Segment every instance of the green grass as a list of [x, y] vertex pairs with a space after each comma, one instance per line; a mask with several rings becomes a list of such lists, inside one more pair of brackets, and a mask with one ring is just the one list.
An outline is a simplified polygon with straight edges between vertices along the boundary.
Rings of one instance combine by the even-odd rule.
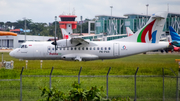
[[[33, 101], [41, 98], [40, 97], [41, 91], [37, 88], [40, 86], [44, 87], [45, 86], [49, 87], [49, 75], [52, 67], [54, 66], [53, 75], [78, 75], [80, 67], [83, 67], [80, 75], [106, 75], [108, 71], [109, 67], [112, 67], [109, 75], [113, 76], [114, 75], [134, 75], [135, 72], [138, 66], [139, 68], [137, 75], [162, 75], [162, 68], [165, 68], [165, 75], [169, 75], [174, 76], [174, 75], [169, 68], [172, 68], [177, 75], [178, 71], [178, 63], [175, 62], [175, 59], [178, 59], [180, 55], [178, 54], [140, 54], [131, 56], [117, 59], [105, 60], [104, 61], [100, 60], [93, 61], [79, 62], [72, 61], [52, 60], [44, 60], [43, 63], [42, 70], [40, 67], [40, 60], [29, 60], [27, 69], [25, 68], [23, 72], [23, 75], [47, 75], [47, 77], [23, 77], [23, 100], [31, 100]], [[137, 77], [137, 100], [144, 101], [144, 100], [151, 101], [162, 101], [162, 82], [163, 82], [161, 77]], [[121, 98], [130, 97], [132, 100], [134, 97], [134, 77], [109, 77], [109, 97], [123, 97]], [[0, 95], [0, 99], [5, 101], [8, 100], [15, 101], [19, 100], [20, 96], [20, 89], [19, 91], [20, 86], [19, 81], [0, 81], [0, 88], [1, 90]], [[0, 69], [0, 79], [19, 79], [21, 70], [23, 66], [25, 67], [25, 61], [20, 61], [16, 59], [9, 56], [8, 53], [4, 53], [4, 60], [8, 61], [13, 60], [14, 62], [14, 69], [10, 70], [4, 69], [5, 68]], [[64, 92], [68, 92], [71, 88], [71, 84], [75, 81], [79, 81], [77, 77], [52, 77], [52, 86], [57, 88]], [[90, 87], [95, 85], [99, 87], [103, 86], [106, 94], [106, 77], [81, 77], [81, 82], [83, 87], [89, 89]], [[176, 96], [176, 78], [165, 78], [165, 97], [167, 101], [175, 100]]]
[[134, 74], [138, 66], [139, 68], [138, 75], [162, 75], [162, 68], [168, 68], [166, 69], [165, 70], [165, 74], [168, 75], [173, 75], [173, 73], [168, 69], [171, 68], [177, 73], [178, 71], [178, 65], [175, 61], [175, 59], [178, 59], [180, 55], [169, 54], [163, 55], [165, 54], [154, 54], [150, 55], [144, 54], [135, 55], [127, 57], [117, 59], [105, 60], [104, 61], [100, 60], [93, 61], [79, 62], [72, 61], [54, 60], [45, 60], [43, 61], [42, 70], [40, 67], [40, 60], [29, 60], [28, 63], [27, 70], [25, 65], [25, 61], [20, 61], [17, 59], [10, 57], [8, 53], [4, 53], [4, 60], [8, 61], [13, 60], [14, 62], [14, 68], [15, 69], [11, 70], [0, 69], [0, 79], [11, 78], [19, 78], [20, 70], [21, 72], [22, 67], [25, 67], [23, 74], [26, 75], [49, 75], [52, 67], [54, 67], [53, 74], [54, 75], [77, 75], [79, 71], [80, 67], [82, 67], [82, 70], [81, 75], [106, 75], [109, 68], [109, 67], [113, 67], [112, 68], [110, 72], [110, 75], [134, 75]]

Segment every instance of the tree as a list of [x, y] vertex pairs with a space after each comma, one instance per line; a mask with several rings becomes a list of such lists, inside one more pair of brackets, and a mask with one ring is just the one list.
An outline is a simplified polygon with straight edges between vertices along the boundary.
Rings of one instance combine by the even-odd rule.
[[[25, 24], [25, 20], [17, 20], [17, 26], [16, 24], [15, 29], [19, 29], [20, 28], [24, 29]], [[31, 23], [32, 25], [32, 20], [30, 19], [26, 19], [26, 28], [30, 28]]]
[[4, 22], [0, 22], [0, 26], [3, 26], [4, 24]]

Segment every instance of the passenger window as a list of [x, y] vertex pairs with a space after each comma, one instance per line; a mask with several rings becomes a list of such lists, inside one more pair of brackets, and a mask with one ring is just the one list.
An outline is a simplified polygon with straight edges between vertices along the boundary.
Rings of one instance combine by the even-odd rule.
[[91, 46], [89, 49], [90, 50], [92, 50]]
[[62, 49], [60, 48], [59, 48], [60, 50]]
[[106, 50], [107, 50], [106, 46], [105, 49]]
[[86, 50], [88, 50], [88, 47], [86, 47]]
[[50, 48], [47, 49], [50, 50]]
[[99, 47], [97, 47], [97, 50], [99, 50]]
[[67, 50], [69, 50], [69, 47], [67, 47]]
[[73, 50], [73, 47], [71, 47], [71, 50]]
[[73, 49], [76, 50], [76, 47]]
[[78, 47], [78, 50], [80, 50], [80, 47]]
[[94, 49], [95, 51], [95, 46]]
[[54, 48], [51, 49], [54, 50]]
[[82, 50], [84, 50], [84, 47], [82, 47]]
[[111, 49], [109, 46], [109, 51]]
[[101, 47], [101, 50], [103, 50], [103, 47]]

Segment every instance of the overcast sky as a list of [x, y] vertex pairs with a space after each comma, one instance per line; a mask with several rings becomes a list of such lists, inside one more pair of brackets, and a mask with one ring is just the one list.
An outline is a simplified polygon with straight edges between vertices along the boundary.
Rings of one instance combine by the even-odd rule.
[[[113, 6], [112, 13], [113, 16], [122, 16], [125, 14], [135, 13], [140, 14], [146, 14], [147, 9], [145, 4], [149, 4], [148, 10], [148, 14], [152, 14], [159, 11], [167, 11], [168, 6], [167, 6], [169, 3], [169, 12], [178, 13], [180, 13], [180, 0], [0, 0], [0, 22], [5, 22], [9, 21], [14, 22], [18, 20], [22, 20], [25, 16], [28, 19], [32, 19], [33, 22], [46, 22], [46, 23], [54, 21], [54, 17], [60, 15], [64, 13], [68, 14], [70, 12], [71, 14], [74, 8], [75, 10], [75, 15], [78, 15], [77, 16], [76, 20], [79, 21], [80, 20], [80, 16], [83, 16], [83, 19], [87, 18], [92, 19], [97, 15], [111, 15], [111, 10], [110, 6]], [[58, 22], [60, 20], [58, 16]]]

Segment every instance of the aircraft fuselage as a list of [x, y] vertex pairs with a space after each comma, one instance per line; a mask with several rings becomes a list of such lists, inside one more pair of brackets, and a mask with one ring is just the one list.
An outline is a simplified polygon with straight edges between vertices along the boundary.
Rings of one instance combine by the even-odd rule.
[[165, 42], [156, 44], [157, 43], [141, 43], [135, 42], [137, 43], [131, 42], [126, 42], [112, 41], [100, 42], [92, 41], [87, 45], [82, 45], [71, 47], [57, 47], [55, 51], [55, 46], [50, 43], [52, 42], [27, 42], [22, 44], [21, 47], [22, 48], [18, 48], [10, 52], [10, 54], [11, 56], [19, 59], [36, 60], [49, 60], [53, 59], [60, 60], [76, 60], [80, 61], [84, 60], [86, 61], [90, 60], [105, 59], [110, 59], [123, 57], [131, 55], [149, 51], [154, 50], [161, 49], [167, 47], [169, 43]]

